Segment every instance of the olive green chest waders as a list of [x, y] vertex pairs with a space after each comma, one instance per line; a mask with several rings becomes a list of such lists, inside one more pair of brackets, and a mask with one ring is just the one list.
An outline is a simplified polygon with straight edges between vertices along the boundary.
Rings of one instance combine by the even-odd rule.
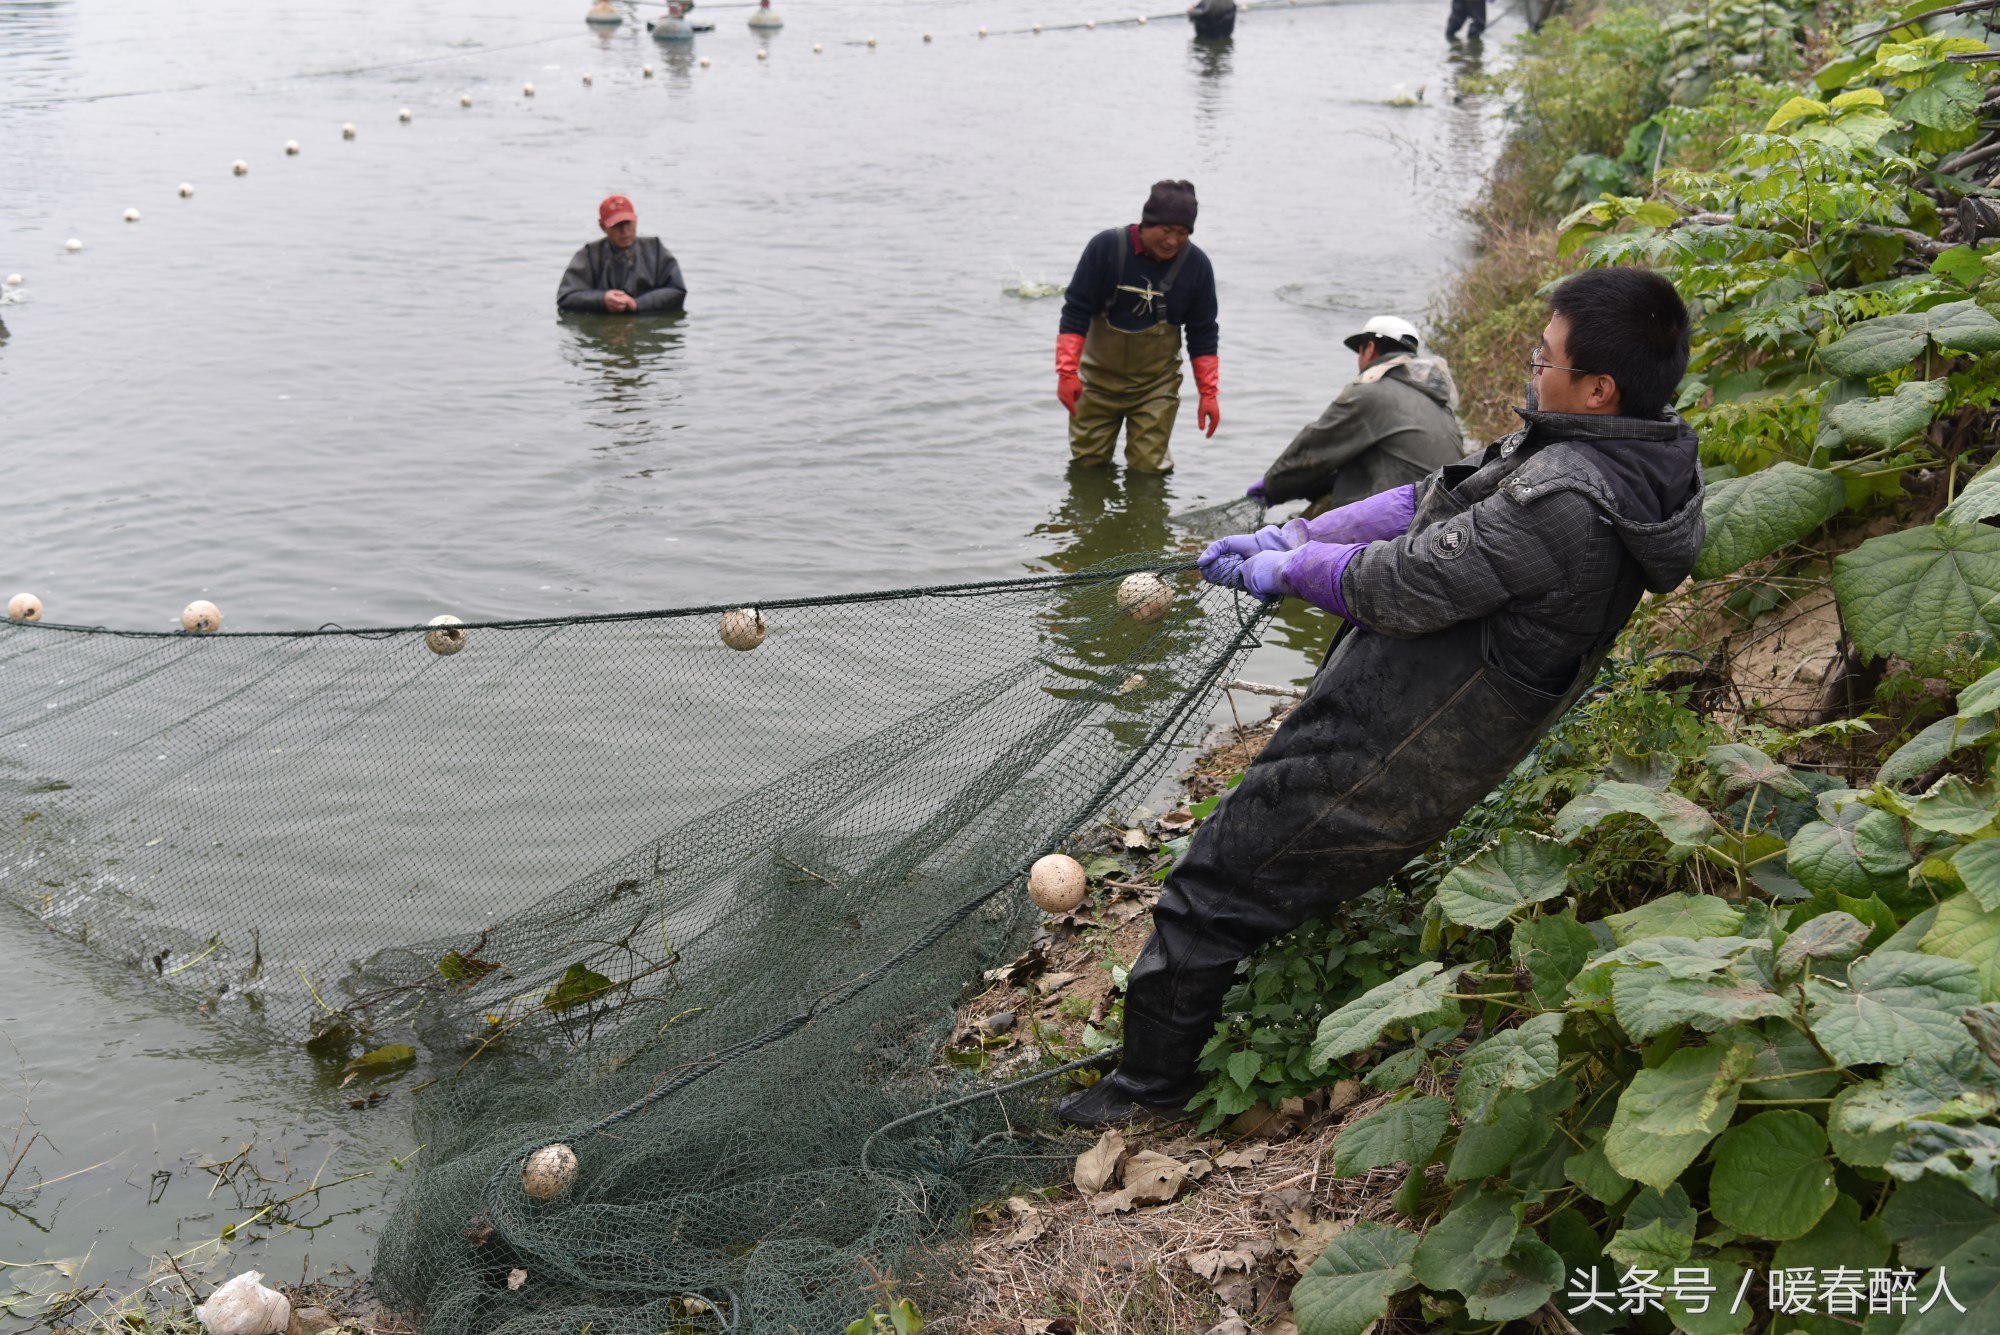
[[1130, 292], [1157, 316], [1155, 323], [1143, 330], [1127, 331], [1113, 326], [1103, 311], [1094, 316], [1087, 333], [1080, 366], [1084, 389], [1070, 418], [1069, 435], [1073, 464], [1106, 465], [1112, 462], [1121, 424], [1125, 428], [1127, 465], [1135, 471], [1166, 473], [1174, 468], [1168, 445], [1178, 410], [1182, 372], [1180, 328], [1165, 317], [1166, 303], [1188, 252], [1184, 249], [1169, 268], [1160, 289], [1128, 287], [1130, 251], [1113, 297]]

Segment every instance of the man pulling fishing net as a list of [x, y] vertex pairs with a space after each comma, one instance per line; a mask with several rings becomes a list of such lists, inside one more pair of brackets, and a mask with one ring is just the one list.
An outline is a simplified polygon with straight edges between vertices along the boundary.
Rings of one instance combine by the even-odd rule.
[[1669, 591], [1687, 576], [1703, 543], [1702, 484], [1696, 435], [1669, 405], [1688, 361], [1688, 312], [1670, 282], [1646, 270], [1585, 271], [1556, 287], [1544, 336], [1531, 360], [1530, 404], [1522, 429], [1426, 478], [1308, 518], [1217, 541], [1200, 558], [1205, 579], [1268, 599], [1297, 596], [1344, 619], [1310, 690], [1191, 842], [1154, 908], [1154, 932], [1129, 976], [1120, 1067], [1056, 1107], [1062, 1120], [1091, 1127], [1148, 1115], [1178, 1116], [1204, 1083], [1195, 1062], [1214, 1029], [1240, 961], [1267, 942], [1376, 885], [1443, 836], [1519, 762], [1588, 685], [1645, 591]]

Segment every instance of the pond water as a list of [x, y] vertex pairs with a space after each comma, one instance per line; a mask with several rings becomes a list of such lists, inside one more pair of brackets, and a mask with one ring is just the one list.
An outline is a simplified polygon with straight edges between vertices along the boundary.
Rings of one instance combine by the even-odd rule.
[[[1443, 43], [1444, 0], [1310, 4], [1245, 12], [1231, 45], [1200, 47], [1177, 15], [1140, 25], [1077, 0], [780, 4], [783, 32], [751, 34], [742, 4], [698, 8], [717, 28], [680, 52], [655, 44], [637, 19], [608, 34], [584, 27], [584, 0], [421, 0], [413, 4], [0, 0], [0, 270], [25, 276], [0, 309], [0, 398], [10, 507], [0, 534], [0, 584], [40, 594], [50, 621], [164, 629], [192, 597], [216, 600], [232, 629], [412, 623], [444, 610], [473, 620], [766, 599], [1067, 569], [1171, 540], [1167, 514], [1236, 496], [1352, 372], [1338, 338], [1380, 310], [1416, 315], [1469, 241], [1460, 218], [1500, 138], [1492, 107], [1453, 90], [1480, 58]], [[263, 1217], [246, 1231], [273, 1275], [366, 1264], [373, 1222], [412, 1143], [399, 1098], [356, 1110], [297, 1053], [250, 1047], [11, 910], [0, 914], [1, 1026], [17, 1050], [36, 1141], [0, 1198], [0, 1258], [86, 1257], [76, 1274], [100, 1279], [198, 1245], [311, 1180], [373, 1174]], [[1020, 295], [1060, 287], [1090, 234], [1134, 218], [1152, 179], [1192, 178], [1221, 296], [1223, 426], [1212, 441], [1194, 434], [1191, 386], [1170, 479], [1070, 474], [1051, 364], [1059, 298]], [[691, 290], [685, 318], [645, 322], [556, 315], [556, 278], [613, 190], [681, 257]], [[1325, 638], [1322, 617], [1290, 608], [1245, 675], [1301, 679]], [[62, 1288], [65, 1271], [8, 1272], [25, 1288]], [[1520, 25], [1497, 12], [1486, 58]], [[21, 1117], [0, 1093], [0, 1150]]]

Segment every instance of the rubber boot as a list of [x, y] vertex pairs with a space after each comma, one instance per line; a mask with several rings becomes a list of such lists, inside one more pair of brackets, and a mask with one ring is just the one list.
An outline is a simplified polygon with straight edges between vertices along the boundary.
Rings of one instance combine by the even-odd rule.
[[1107, 1126], [1140, 1119], [1181, 1120], [1192, 1116], [1185, 1107], [1206, 1082], [1194, 1067], [1213, 1030], [1213, 1019], [1194, 1029], [1171, 1026], [1133, 1009], [1127, 1001], [1124, 1050], [1119, 1067], [1091, 1087], [1059, 1101], [1054, 1110], [1058, 1119], [1076, 1126]]

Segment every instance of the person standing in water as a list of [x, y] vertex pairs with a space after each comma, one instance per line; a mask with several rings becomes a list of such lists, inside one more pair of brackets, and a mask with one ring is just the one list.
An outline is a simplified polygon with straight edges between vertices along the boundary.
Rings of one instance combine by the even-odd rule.
[[557, 303], [560, 311], [620, 314], [680, 312], [684, 307], [686, 288], [678, 261], [656, 237], [638, 237], [635, 209], [627, 196], [611, 195], [599, 204], [599, 224], [605, 238], [586, 244], [573, 257], [559, 284]]
[[1069, 438], [1074, 465], [1101, 466], [1112, 463], [1120, 430], [1124, 428], [1127, 465], [1135, 471], [1165, 473], [1174, 468], [1169, 445], [1180, 402], [1182, 332], [1184, 328], [1199, 398], [1198, 426], [1211, 438], [1219, 424], [1217, 303], [1213, 270], [1205, 253], [1190, 240], [1198, 209], [1194, 186], [1184, 180], [1163, 180], [1153, 186], [1138, 223], [1101, 232], [1087, 244], [1065, 295], [1057, 343], [1058, 398], [1070, 414]]

